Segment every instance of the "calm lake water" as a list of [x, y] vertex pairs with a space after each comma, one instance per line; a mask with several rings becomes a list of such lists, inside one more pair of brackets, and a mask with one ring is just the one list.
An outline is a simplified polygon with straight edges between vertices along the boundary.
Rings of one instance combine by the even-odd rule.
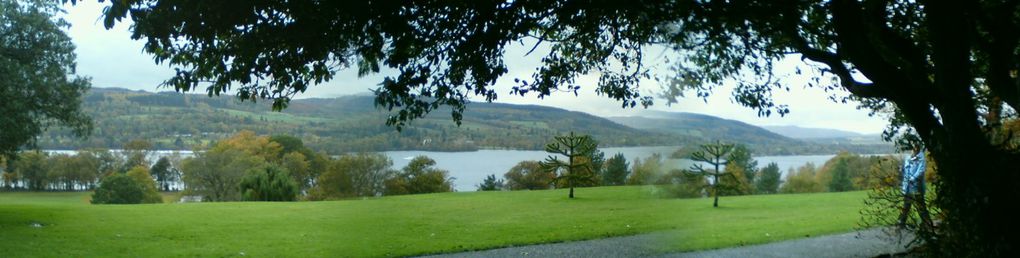
[[[416, 156], [425, 155], [435, 160], [437, 168], [450, 171], [450, 176], [455, 177], [454, 184], [456, 191], [474, 191], [487, 175], [494, 174], [499, 178], [517, 163], [528, 160], [543, 160], [550, 154], [542, 151], [502, 150], [481, 150], [470, 152], [397, 151], [382, 152], [392, 160], [394, 169], [399, 169], [406, 165]], [[661, 154], [668, 169], [688, 168], [694, 162], [678, 159], [668, 159], [677, 148], [672, 146], [658, 146], [656, 147], [633, 147], [601, 148], [607, 158], [618, 153], [622, 153], [632, 165], [635, 159], [643, 159], [657, 153]], [[784, 176], [789, 169], [799, 167], [810, 162], [819, 167], [835, 155], [802, 155], [800, 156], [765, 156], [755, 157], [760, 168], [771, 162], [776, 162]], [[172, 155], [175, 151], [156, 151], [148, 158], [153, 162], [160, 157]], [[74, 154], [77, 151], [59, 150], [49, 150], [45, 152], [55, 153]], [[192, 151], [178, 151], [181, 157], [192, 157]]]

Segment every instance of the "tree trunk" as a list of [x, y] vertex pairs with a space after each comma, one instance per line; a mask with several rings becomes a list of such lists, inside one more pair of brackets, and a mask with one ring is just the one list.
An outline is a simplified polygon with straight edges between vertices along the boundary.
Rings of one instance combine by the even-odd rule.
[[1015, 245], [1020, 242], [1020, 222], [1016, 218], [1018, 213], [1014, 212], [1020, 198], [1020, 156], [1004, 151], [983, 143], [982, 138], [960, 134], [948, 134], [944, 141], [934, 142], [942, 146], [930, 150], [939, 172], [938, 193], [936, 201], [943, 210], [946, 216], [942, 220], [937, 231], [950, 234], [939, 234], [943, 239], [928, 239], [951, 251], [965, 252], [949, 256], [967, 256], [1000, 257], [1011, 256], [1019, 251]]
[[718, 192], [718, 173], [716, 173], [715, 175], [714, 173], [713, 182], [712, 193], [714, 197], [714, 200], [713, 207], [718, 207], [718, 201], [719, 197]]
[[719, 179], [718, 180], [719, 172], [719, 159], [717, 156], [716, 161], [714, 168], [715, 168], [713, 180], [713, 192], [714, 200], [713, 207], [718, 207], [718, 203], [719, 197], [718, 191]]
[[569, 198], [572, 198], [570, 199], [574, 198], [574, 189], [571, 185], [569, 192]]

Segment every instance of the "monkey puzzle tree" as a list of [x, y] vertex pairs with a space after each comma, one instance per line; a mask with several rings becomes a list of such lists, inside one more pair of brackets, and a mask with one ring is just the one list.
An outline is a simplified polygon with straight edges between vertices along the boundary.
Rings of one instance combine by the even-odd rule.
[[542, 167], [552, 173], [557, 173], [556, 180], [564, 182], [569, 189], [569, 198], [574, 198], [574, 187], [578, 185], [587, 184], [594, 184], [598, 182], [594, 171], [591, 157], [597, 150], [598, 143], [589, 135], [577, 136], [574, 132], [570, 132], [567, 136], [554, 136], [554, 142], [548, 144], [545, 148], [546, 152], [559, 155], [566, 157], [566, 161], [560, 160], [558, 156], [549, 155], [546, 160], [541, 162]]
[[727, 173], [726, 171], [720, 170], [720, 166], [726, 166], [729, 162], [728, 157], [734, 148], [734, 144], [724, 144], [718, 141], [716, 143], [700, 145], [701, 150], [691, 153], [690, 159], [696, 162], [703, 162], [708, 164], [714, 168], [706, 169], [702, 164], [698, 163], [691, 166], [687, 173], [694, 175], [712, 178], [709, 192], [714, 198], [713, 207], [718, 207], [720, 180], [720, 176], [725, 177], [736, 177], [731, 173]]

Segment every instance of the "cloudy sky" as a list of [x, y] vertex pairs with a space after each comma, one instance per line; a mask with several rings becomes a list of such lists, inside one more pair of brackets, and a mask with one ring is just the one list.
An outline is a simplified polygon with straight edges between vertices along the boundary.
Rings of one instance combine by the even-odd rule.
[[[104, 29], [100, 20], [102, 5], [93, 1], [81, 1], [75, 6], [67, 6], [65, 18], [73, 25], [68, 31], [77, 48], [79, 74], [91, 77], [94, 87], [115, 87], [151, 91], [166, 91], [170, 89], [158, 88], [158, 84], [172, 75], [172, 69], [164, 65], [156, 65], [150, 56], [142, 51], [142, 42], [130, 40], [129, 23], [120, 23], [110, 30]], [[778, 103], [789, 105], [791, 113], [785, 116], [758, 117], [754, 110], [733, 103], [728, 86], [715, 89], [713, 96], [705, 100], [694, 98], [681, 99], [679, 103], [667, 106], [664, 100], [658, 100], [650, 110], [699, 113], [737, 120], [757, 125], [794, 125], [804, 127], [829, 128], [866, 133], [880, 133], [887, 123], [884, 117], [869, 117], [866, 111], [855, 110], [854, 105], [834, 103], [826, 97], [833, 93], [825, 93], [821, 89], [793, 87], [790, 91], [775, 91], [774, 96]], [[533, 96], [513, 96], [508, 93], [512, 78], [529, 78], [537, 63], [539, 50], [527, 57], [522, 47], [510, 48], [507, 54], [507, 62], [510, 66], [509, 72], [496, 86], [500, 95], [498, 102], [522, 104], [546, 105], [604, 116], [624, 116], [641, 114], [643, 109], [622, 109], [618, 102], [595, 94], [593, 87], [583, 87], [594, 84], [596, 76], [582, 76], [578, 81], [582, 88], [577, 97], [572, 94], [556, 94], [541, 100]], [[370, 92], [387, 74], [386, 70], [380, 74], [359, 78], [352, 71], [340, 71], [333, 81], [313, 87], [298, 97], [329, 97]], [[640, 86], [645, 93], [657, 95], [659, 86], [651, 82]], [[790, 69], [800, 63], [795, 58], [783, 64]], [[466, 116], [471, 116], [469, 107]]]

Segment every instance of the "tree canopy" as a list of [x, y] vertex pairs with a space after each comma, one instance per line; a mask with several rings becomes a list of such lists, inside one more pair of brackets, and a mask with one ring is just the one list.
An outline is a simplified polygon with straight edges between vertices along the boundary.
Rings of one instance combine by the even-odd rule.
[[54, 126], [68, 126], [78, 136], [88, 135], [92, 127], [89, 116], [80, 110], [81, 98], [90, 87], [88, 78], [74, 75], [76, 67], [74, 45], [63, 29], [71, 26], [65, 20], [54, 16], [61, 11], [57, 2], [37, 0], [24, 1], [0, 0], [0, 79], [0, 115], [0, 155], [10, 157], [21, 147], [33, 145], [35, 137], [48, 128]]

